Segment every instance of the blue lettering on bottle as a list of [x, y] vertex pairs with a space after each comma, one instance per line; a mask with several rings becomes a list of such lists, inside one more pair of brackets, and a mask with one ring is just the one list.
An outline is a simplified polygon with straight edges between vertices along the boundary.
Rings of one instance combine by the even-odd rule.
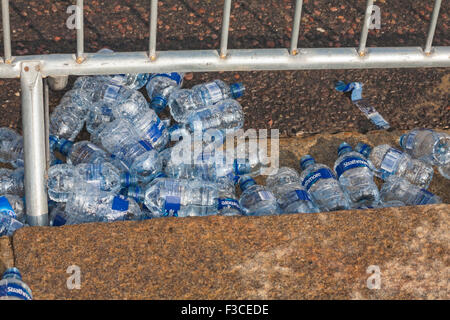
[[236, 199], [228, 198], [219, 198], [218, 201], [218, 209], [219, 211], [223, 209], [234, 209], [240, 212], [241, 210], [239, 203]]
[[329, 169], [325, 168], [322, 168], [318, 170], [311, 173], [306, 176], [302, 183], [306, 190], [309, 190], [313, 184], [315, 184], [318, 180], [323, 179], [336, 179], [336, 178], [333, 173]]
[[342, 174], [348, 170], [360, 167], [365, 167], [369, 168], [367, 161], [359, 157], [348, 157], [346, 158], [340, 162], [338, 166], [336, 166], [336, 170], [337, 178], [339, 179]]

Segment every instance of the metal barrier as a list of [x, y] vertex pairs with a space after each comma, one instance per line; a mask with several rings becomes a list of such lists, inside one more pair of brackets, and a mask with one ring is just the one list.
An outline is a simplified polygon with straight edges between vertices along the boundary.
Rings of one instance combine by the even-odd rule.
[[85, 75], [168, 72], [172, 71], [189, 72], [281, 70], [329, 69], [394, 68], [450, 67], [450, 47], [432, 47], [432, 45], [442, 0], [435, 0], [430, 26], [424, 48], [418, 47], [366, 47], [369, 27], [373, 6], [373, 0], [367, 0], [365, 15], [358, 48], [298, 48], [303, 0], [296, 0], [290, 49], [228, 49], [228, 40], [231, 5], [232, 0], [225, 0], [221, 36], [220, 50], [203, 50], [157, 51], [157, 14], [158, 0], [150, 0], [150, 32], [148, 52], [113, 53], [92, 54], [84, 52], [83, 0], [77, 0], [78, 11], [77, 46], [76, 54], [55, 54], [12, 57], [9, 12], [9, 0], [1, 0], [4, 46], [4, 57], [0, 59], [0, 78], [20, 78], [22, 91], [22, 116], [24, 141], [25, 185], [28, 220], [30, 225], [48, 225], [48, 217], [46, 182], [46, 173], [49, 153], [48, 138], [48, 88], [47, 77], [55, 86], [64, 87], [69, 75]]

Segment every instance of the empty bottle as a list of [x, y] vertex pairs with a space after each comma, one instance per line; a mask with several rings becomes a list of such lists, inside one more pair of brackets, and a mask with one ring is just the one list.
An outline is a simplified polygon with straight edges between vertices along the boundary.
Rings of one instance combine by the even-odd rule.
[[281, 167], [276, 174], [268, 176], [266, 182], [267, 187], [270, 189], [277, 199], [279, 205], [283, 212], [284, 213], [314, 213], [319, 212], [318, 207], [313, 202], [308, 192], [300, 185], [300, 176], [295, 169], [287, 167]]
[[233, 174], [229, 174], [225, 176], [220, 178], [219, 178], [217, 182], [218, 190], [218, 199], [217, 214], [224, 216], [238, 216], [242, 215], [242, 211], [238, 200], [237, 200], [235, 184], [239, 181], [239, 177]]
[[0, 196], [0, 214], [8, 215], [17, 220], [23, 223], [27, 222], [26, 221], [25, 208], [23, 199], [21, 197], [14, 195], [7, 194]]
[[415, 129], [401, 136], [399, 142], [401, 147], [412, 157], [423, 161], [433, 165], [440, 166], [450, 164], [450, 135], [443, 132], [439, 132], [429, 129]]
[[2, 168], [0, 170], [0, 194], [8, 194], [20, 196], [24, 196], [24, 169], [20, 168], [13, 170]]
[[81, 131], [84, 125], [87, 115], [87, 107], [85, 106], [70, 102], [66, 102], [59, 105], [54, 109], [50, 116], [50, 121], [49, 128], [50, 134], [57, 137], [61, 139], [66, 139], [72, 141], [76, 138]]
[[172, 117], [178, 122], [185, 122], [186, 120], [192, 112], [212, 105], [222, 100], [239, 98], [245, 90], [242, 84], [236, 83], [230, 86], [228, 86], [218, 79], [217, 81], [196, 86], [191, 89], [193, 90], [181, 89], [174, 90], [170, 95], [168, 103]]
[[86, 120], [86, 129], [91, 135], [95, 135], [98, 130], [101, 130], [102, 126], [115, 120], [112, 110], [113, 110], [113, 106], [107, 102], [101, 101], [92, 105]]
[[141, 114], [139, 118], [135, 119], [132, 123], [137, 133], [140, 140], [145, 140], [151, 145], [153, 149], [160, 150], [164, 148], [167, 144], [169, 140], [169, 134], [164, 124], [157, 115], [152, 109], [148, 109], [146, 112]]
[[157, 213], [161, 216], [187, 217], [188, 216], [205, 216], [217, 212], [217, 204], [218, 192], [217, 185], [212, 182], [197, 180], [178, 179], [166, 178], [157, 178], [148, 185], [145, 191], [145, 205], [152, 213]]
[[173, 72], [171, 73], [160, 73], [152, 74], [146, 86], [147, 93], [151, 100], [150, 107], [158, 113], [164, 110], [167, 105], [169, 97], [172, 91], [182, 86], [184, 74], [182, 73]]
[[437, 204], [442, 202], [440, 198], [432, 193], [413, 184], [412, 184], [407, 180], [402, 177], [392, 176], [387, 178], [380, 191], [382, 203], [386, 203], [390, 201], [400, 201], [407, 205], [414, 205]]
[[233, 132], [243, 127], [244, 123], [244, 115], [242, 107], [236, 100], [228, 99], [219, 102], [211, 107], [207, 107], [191, 113], [187, 120], [187, 126], [192, 131], [196, 130], [203, 131], [210, 129], [214, 129], [227, 130], [227, 132]]
[[366, 206], [375, 206], [379, 200], [379, 190], [373, 179], [373, 173], [370, 168], [369, 164], [360, 153], [354, 152], [351, 146], [344, 142], [338, 147], [338, 158], [335, 162], [334, 169], [338, 180], [341, 186], [348, 194], [355, 207]]
[[144, 147], [141, 143], [137, 143], [133, 145], [127, 145], [117, 150], [114, 155], [116, 159], [121, 161], [132, 175], [141, 183], [148, 183], [153, 175], [158, 172], [162, 171], [162, 162], [157, 151], [153, 149], [149, 150], [148, 147]]
[[5, 127], [1, 127], [0, 130], [0, 162], [4, 163], [8, 163], [12, 165], [16, 168], [24, 166], [23, 153], [23, 140], [22, 136], [17, 133], [13, 130]]
[[77, 165], [83, 163], [94, 163], [99, 161], [103, 161], [106, 159], [111, 159], [107, 152], [94, 144], [88, 141], [82, 141], [74, 143], [70, 141], [66, 140], [60, 140], [56, 143], [56, 147], [62, 155], [66, 156], [68, 164]]
[[242, 192], [239, 203], [245, 215], [252, 216], [273, 215], [280, 214], [281, 210], [274, 195], [266, 187], [259, 185], [249, 176], [241, 176], [239, 180], [239, 185]]
[[300, 161], [300, 166], [303, 171], [300, 176], [300, 180], [302, 185], [309, 193], [311, 195], [314, 202], [322, 211], [330, 211], [345, 210], [350, 208], [350, 200], [348, 196], [341, 187], [334, 174], [325, 164], [316, 164], [315, 159], [309, 155], [303, 156]]
[[1, 281], [0, 282], [0, 300], [33, 300], [32, 292], [28, 285], [23, 282], [21, 274], [17, 268], [8, 268], [4, 273]]
[[17, 230], [23, 227], [24, 225], [23, 223], [14, 218], [9, 215], [3, 214], [0, 213], [0, 237], [3, 236], [12, 236], [16, 230]]
[[400, 176], [405, 178], [412, 183], [426, 189], [429, 185], [432, 179], [434, 171], [431, 166], [424, 162], [416, 159], [412, 159], [409, 155], [398, 150], [386, 144], [372, 148], [368, 145], [359, 142], [355, 150], [365, 156], [370, 161], [374, 168], [374, 174], [384, 180], [386, 180], [388, 176], [393, 175]]

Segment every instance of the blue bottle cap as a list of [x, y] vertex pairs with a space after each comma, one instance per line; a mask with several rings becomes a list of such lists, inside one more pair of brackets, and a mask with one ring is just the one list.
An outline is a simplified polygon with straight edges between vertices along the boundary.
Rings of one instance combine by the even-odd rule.
[[338, 148], [338, 156], [340, 156], [348, 152], [351, 152], [352, 150], [352, 148], [348, 143], [344, 142], [340, 144]]
[[152, 99], [150, 106], [156, 113], [159, 113], [164, 110], [167, 104], [167, 100], [162, 96], [157, 96]]
[[241, 176], [239, 180], [239, 185], [242, 192], [243, 190], [243, 192], [250, 187], [256, 184], [256, 183], [253, 178], [252, 178], [249, 176]]
[[230, 85], [230, 90], [233, 98], [236, 99], [242, 96], [245, 90], [243, 83], [234, 83]]
[[399, 139], [399, 143], [402, 148], [405, 148], [406, 138], [407, 134], [402, 134], [404, 135], [401, 135]]
[[368, 158], [372, 150], [372, 148], [367, 144], [365, 144], [361, 142], [360, 141], [357, 145], [355, 150], [360, 153], [367, 158]]
[[3, 279], [11, 278], [15, 278], [21, 280], [22, 280], [22, 277], [20, 272], [17, 268], [13, 267], [14, 268], [9, 268], [5, 271], [3, 275]]
[[310, 155], [304, 155], [300, 160], [300, 166], [302, 170], [305, 170], [310, 164], [314, 164], [315, 163], [315, 159]]

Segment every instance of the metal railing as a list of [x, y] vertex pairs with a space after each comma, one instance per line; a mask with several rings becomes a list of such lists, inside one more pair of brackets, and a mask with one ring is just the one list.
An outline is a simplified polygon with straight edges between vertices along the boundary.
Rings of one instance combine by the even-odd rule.
[[47, 81], [43, 82], [43, 78], [47, 78], [54, 83], [66, 83], [68, 75], [88, 75], [130, 73], [148, 73], [177, 71], [185, 72], [281, 70], [324, 69], [399, 68], [450, 67], [450, 47], [432, 47], [433, 41], [442, 0], [435, 0], [429, 31], [424, 47], [366, 47], [373, 4], [373, 0], [367, 0], [366, 9], [358, 48], [298, 48], [303, 0], [296, 0], [290, 48], [266, 49], [228, 49], [228, 41], [231, 6], [232, 0], [224, 0], [224, 8], [220, 46], [219, 50], [199, 50], [157, 51], [157, 36], [158, 0], [150, 0], [150, 32], [148, 52], [131, 52], [106, 54], [84, 53], [84, 45], [83, 0], [77, 0], [78, 13], [77, 17], [77, 49], [75, 54], [62, 54], [19, 56], [12, 56], [9, 11], [9, 0], [1, 0], [4, 48], [4, 57], [0, 58], [0, 78], [20, 78], [22, 90], [22, 112], [24, 140], [25, 182], [27, 212], [30, 225], [48, 225], [47, 197], [45, 184], [48, 156], [48, 90]]

